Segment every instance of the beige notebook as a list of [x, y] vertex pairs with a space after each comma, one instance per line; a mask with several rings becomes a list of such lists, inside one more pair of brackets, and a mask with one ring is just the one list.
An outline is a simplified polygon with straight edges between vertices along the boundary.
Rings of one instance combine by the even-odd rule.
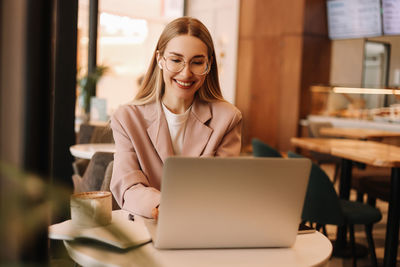
[[74, 225], [71, 220], [68, 220], [58, 224], [51, 225], [49, 228], [49, 238], [53, 239], [64, 240], [85, 239], [89, 239], [103, 242], [122, 249], [141, 245], [151, 241], [151, 238], [142, 220], [136, 219], [132, 221], [128, 219], [129, 213], [123, 210], [118, 210], [112, 212], [112, 221], [109, 225], [100, 227], [84, 228]]

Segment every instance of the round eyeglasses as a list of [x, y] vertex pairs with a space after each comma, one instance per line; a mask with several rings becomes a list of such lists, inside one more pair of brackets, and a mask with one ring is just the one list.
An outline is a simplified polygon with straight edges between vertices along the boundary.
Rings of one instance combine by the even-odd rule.
[[[196, 57], [192, 59], [191, 59], [189, 63], [189, 68], [192, 73], [196, 75], [203, 75], [207, 73], [209, 69], [209, 67], [208, 60], [204, 57]], [[185, 67], [186, 66], [186, 62], [184, 58], [177, 56], [173, 56], [165, 57], [163, 56], [164, 59], [166, 63], [166, 68], [171, 72], [178, 73], [182, 71]]]

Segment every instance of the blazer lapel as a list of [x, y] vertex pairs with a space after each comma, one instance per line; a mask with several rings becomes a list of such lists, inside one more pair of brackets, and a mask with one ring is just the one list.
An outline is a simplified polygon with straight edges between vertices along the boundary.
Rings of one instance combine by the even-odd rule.
[[212, 117], [210, 109], [208, 103], [204, 103], [199, 100], [195, 99], [190, 113], [187, 122], [184, 141], [182, 154], [185, 156], [191, 156], [196, 157], [200, 156], [206, 145], [213, 131], [214, 130], [204, 124]]
[[145, 117], [150, 123], [149, 127], [147, 128], [147, 132], [162, 162], [165, 162], [166, 158], [174, 155], [172, 144], [167, 122], [164, 114], [161, 107], [161, 103], [156, 102], [146, 105], [145, 113]]

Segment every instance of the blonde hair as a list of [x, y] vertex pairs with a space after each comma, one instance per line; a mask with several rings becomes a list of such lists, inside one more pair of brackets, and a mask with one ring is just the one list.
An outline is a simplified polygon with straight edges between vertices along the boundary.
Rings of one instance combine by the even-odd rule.
[[157, 67], [157, 52], [159, 52], [162, 56], [168, 43], [168, 42], [175, 37], [181, 35], [188, 35], [196, 37], [206, 44], [208, 51], [208, 59], [211, 64], [210, 70], [207, 75], [203, 84], [196, 94], [199, 99], [207, 102], [211, 102], [219, 100], [224, 101], [221, 91], [219, 83], [217, 64], [215, 55], [215, 51], [211, 35], [205, 25], [195, 18], [187, 17], [181, 17], [170, 22], [163, 31], [159, 39], [156, 47], [149, 67], [145, 75], [142, 83], [137, 94], [131, 104], [138, 105], [144, 104], [156, 101], [160, 101], [164, 93], [164, 82], [161, 69]]

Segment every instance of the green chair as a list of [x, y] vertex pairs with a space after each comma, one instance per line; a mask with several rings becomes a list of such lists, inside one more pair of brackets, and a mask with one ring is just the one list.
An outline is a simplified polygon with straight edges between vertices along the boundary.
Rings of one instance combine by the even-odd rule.
[[[344, 225], [348, 226], [353, 257], [353, 266], [356, 266], [355, 244], [354, 235], [354, 224], [361, 224], [365, 225], [365, 233], [366, 233], [372, 266], [377, 266], [377, 262], [374, 243], [372, 236], [372, 225], [381, 220], [382, 216], [379, 210], [369, 205], [353, 201], [339, 199], [331, 181], [326, 174], [317, 164], [313, 163], [312, 166], [306, 195], [302, 213], [302, 220], [324, 226], [329, 224], [332, 225], [342, 226]], [[288, 151], [288, 157], [293, 158], [299, 158], [303, 156]]]
[[256, 157], [282, 157], [282, 155], [276, 150], [270, 146], [258, 139], [254, 138], [252, 141], [253, 155]]

